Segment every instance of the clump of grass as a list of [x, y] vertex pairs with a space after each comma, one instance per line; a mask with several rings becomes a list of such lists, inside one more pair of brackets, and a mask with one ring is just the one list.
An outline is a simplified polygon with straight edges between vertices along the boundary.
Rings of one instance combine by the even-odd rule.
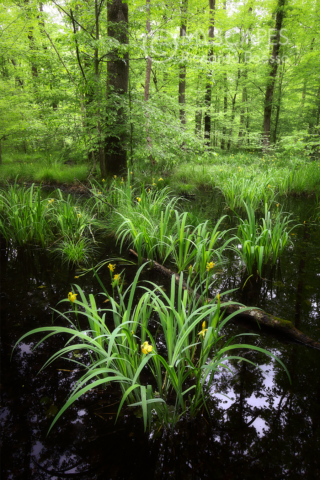
[[241, 245], [241, 249], [235, 248], [240, 255], [246, 267], [248, 274], [252, 274], [255, 267], [261, 277], [262, 271], [262, 265], [270, 260], [273, 266], [286, 247], [290, 243], [289, 234], [295, 226], [288, 230], [291, 223], [290, 216], [282, 213], [282, 210], [276, 212], [276, 215], [273, 221], [267, 204], [265, 204], [265, 216], [261, 220], [262, 225], [259, 225], [255, 217], [254, 208], [248, 203], [244, 203], [248, 218], [244, 220], [239, 217], [240, 225], [239, 223], [237, 238]]
[[89, 238], [79, 238], [77, 241], [73, 238], [66, 237], [55, 246], [51, 248], [51, 250], [57, 258], [61, 259], [63, 264], [68, 264], [68, 266], [72, 266], [87, 265], [92, 261], [92, 256], [97, 252], [97, 248]]
[[0, 195], [1, 201], [0, 228], [0, 232], [7, 242], [11, 240], [15, 243], [20, 246], [31, 244], [37, 244], [44, 248], [53, 237], [48, 218], [49, 216], [48, 203], [41, 199], [40, 188], [34, 188], [34, 185], [27, 189], [21, 188], [15, 180], [14, 185], [9, 186], [7, 190], [3, 190]]

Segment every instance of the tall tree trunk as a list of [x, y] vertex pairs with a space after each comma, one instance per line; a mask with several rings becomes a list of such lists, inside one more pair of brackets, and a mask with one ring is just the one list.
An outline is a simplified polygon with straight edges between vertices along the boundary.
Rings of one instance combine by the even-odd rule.
[[276, 104], [276, 115], [273, 133], [273, 143], [275, 144], [277, 140], [278, 129], [280, 114], [281, 103], [282, 97], [282, 87], [285, 69], [285, 63], [283, 63], [283, 67], [282, 72], [280, 72], [279, 80], [278, 95], [277, 101]]
[[223, 127], [222, 132], [221, 149], [223, 150], [225, 149], [226, 137], [226, 130], [227, 130], [226, 126], [228, 107], [228, 99], [227, 94], [228, 90], [227, 81], [227, 73], [225, 73], [224, 76], [224, 100], [223, 104], [224, 108]]
[[275, 27], [276, 32], [271, 57], [269, 61], [270, 67], [269, 77], [268, 77], [265, 97], [264, 112], [263, 135], [263, 149], [265, 152], [269, 150], [270, 142], [271, 118], [275, 84], [278, 66], [278, 59], [280, 48], [280, 35], [284, 17], [284, 9], [286, 0], [278, 0]]
[[[211, 67], [207, 77], [207, 81], [205, 97], [205, 102], [206, 110], [204, 118], [204, 134], [206, 143], [209, 147], [210, 143], [211, 127], [211, 118], [210, 111], [212, 91], [212, 70]], [[213, 61], [213, 47], [214, 33], [215, 11], [215, 0], [209, 0], [209, 16], [210, 22], [208, 34], [209, 40], [209, 45], [208, 60], [209, 66]]]
[[[231, 140], [233, 129], [233, 124], [235, 116], [236, 108], [235, 109], [237, 95], [239, 82], [241, 74], [240, 69], [240, 67], [238, 68], [237, 77], [235, 89], [235, 92], [232, 98], [232, 104], [231, 115], [230, 126], [228, 142], [227, 146], [227, 150], [229, 151], [231, 146]], [[240, 62], [240, 57], [239, 59], [239, 64]]]
[[[106, 176], [107, 172], [105, 153], [102, 142], [101, 112], [100, 105], [100, 84], [99, 57], [99, 53], [98, 46], [96, 46], [94, 50], [94, 62], [95, 84], [96, 104], [97, 126], [98, 146], [97, 151], [97, 155], [99, 159], [100, 169], [101, 174], [103, 178]], [[98, 0], [95, 0], [95, 33], [97, 45], [100, 38], [99, 25], [101, 5], [102, 4], [98, 5]], [[79, 66], [83, 75], [85, 81], [86, 78], [82, 68], [80, 58], [78, 52], [78, 58]], [[95, 155], [92, 156], [93, 164], [93, 169], [95, 169]]]
[[[238, 137], [238, 147], [241, 145], [245, 134], [245, 107], [247, 100], [247, 89], [246, 85], [243, 86], [242, 95], [242, 104], [240, 112], [240, 125]], [[245, 70], [243, 74], [245, 81], [247, 80], [247, 71]]]
[[[146, 103], [149, 101], [150, 83], [151, 79], [152, 59], [148, 53], [147, 57], [146, 72], [145, 80], [144, 95], [144, 100]], [[146, 127], [146, 137], [147, 147], [149, 154], [149, 159], [152, 164], [153, 160], [151, 152], [152, 146], [152, 140], [149, 133], [149, 114], [146, 109], [146, 116], [147, 120]], [[149, 46], [150, 34], [151, 30], [150, 21], [150, 0], [146, 0], [146, 21], [147, 43], [146, 41], [147, 49]]]
[[[181, 125], [186, 125], [185, 101], [186, 81], [186, 70], [185, 59], [181, 59], [183, 63], [179, 65], [179, 99], [180, 113], [179, 111]], [[181, 20], [180, 35], [181, 43], [183, 46], [183, 41], [186, 36], [187, 28], [188, 1], [189, 0], [182, 0], [181, 9]]]
[[[122, 101], [119, 102], [119, 96], [121, 97], [128, 92], [129, 67], [129, 53], [123, 54], [121, 59], [116, 48], [110, 52], [107, 64], [107, 112], [108, 116], [107, 121], [108, 130], [105, 142], [105, 168], [108, 175], [115, 175], [123, 174], [126, 170], [127, 164], [125, 144], [126, 128], [126, 121]], [[125, 45], [129, 44], [128, 33], [128, 5], [119, 0], [110, 0], [107, 5], [108, 31], [108, 36], [117, 40], [120, 44]]]

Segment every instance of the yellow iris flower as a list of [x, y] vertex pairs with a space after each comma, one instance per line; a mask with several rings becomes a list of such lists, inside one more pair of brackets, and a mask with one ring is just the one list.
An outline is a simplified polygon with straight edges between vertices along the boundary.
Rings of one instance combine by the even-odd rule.
[[205, 320], [202, 324], [202, 329], [198, 334], [198, 335], [202, 335], [203, 339], [204, 338], [207, 331], [207, 329], [205, 327]]
[[120, 281], [121, 277], [120, 274], [116, 274], [115, 276], [114, 274], [114, 280], [116, 281]]
[[69, 292], [68, 294], [68, 298], [72, 303], [76, 300], [76, 296], [79, 294], [74, 294], [73, 292]]
[[215, 263], [211, 262], [209, 263], [207, 263], [206, 267], [208, 273], [211, 269], [213, 269], [215, 265]]
[[135, 198], [139, 201], [137, 202], [141, 202], [141, 198], [139, 197]]
[[114, 271], [116, 267], [116, 264], [112, 265], [113, 264], [108, 264], [108, 267], [111, 272], [115, 272]]
[[152, 352], [153, 346], [148, 344], [148, 341], [144, 342], [141, 346], [141, 349], [143, 354], [147, 354]]

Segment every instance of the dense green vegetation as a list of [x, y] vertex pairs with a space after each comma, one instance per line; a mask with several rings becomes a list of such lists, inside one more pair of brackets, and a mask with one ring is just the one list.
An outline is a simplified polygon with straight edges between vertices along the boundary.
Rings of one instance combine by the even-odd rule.
[[[249, 0], [244, 2], [229, 0], [172, 0], [168, 2], [105, 0], [74, 1], [30, 0], [21, 4], [6, 0], [0, 6], [0, 181], [10, 183], [0, 191], [0, 236], [8, 248], [36, 246], [48, 250], [59, 261], [96, 275], [110, 308], [98, 311], [95, 298], [75, 284], [67, 297], [71, 310], [61, 314], [71, 327], [52, 326], [37, 329], [22, 337], [38, 332], [69, 335], [68, 344], [45, 363], [78, 349], [86, 352], [86, 370], [55, 420], [81, 395], [95, 386], [118, 382], [122, 396], [118, 414], [125, 403], [141, 408], [145, 427], [174, 426], [183, 414], [196, 415], [206, 404], [216, 370], [230, 359], [251, 362], [238, 356], [239, 343], [222, 342], [222, 328], [231, 317], [223, 318], [219, 294], [210, 301], [209, 292], [214, 272], [226, 264], [229, 251], [240, 269], [246, 270], [245, 282], [252, 276], [260, 281], [266, 264], [275, 265], [285, 248], [291, 245], [290, 234], [295, 225], [290, 213], [283, 211], [281, 197], [292, 193], [314, 195], [317, 203], [306, 221], [319, 222], [320, 152], [320, 5], [318, 0]], [[116, 260], [98, 263], [99, 249], [108, 234], [116, 238], [120, 253], [131, 246], [137, 253], [139, 266], [145, 258], [165, 264], [181, 276], [178, 289], [173, 280], [169, 295], [150, 283], [139, 296], [136, 291], [142, 265], [128, 289]], [[217, 189], [226, 209], [214, 224], [203, 215], [188, 208], [178, 195]], [[78, 200], [57, 189], [46, 197], [35, 183], [82, 185], [88, 196]], [[97, 271], [108, 263], [112, 293], [100, 280]], [[237, 227], [231, 230], [225, 221], [229, 213], [238, 218]], [[269, 354], [265, 350], [241, 342], [241, 346]], [[80, 317], [88, 322], [89, 328], [80, 326]], [[194, 293], [183, 287], [183, 278]], [[106, 316], [113, 317], [113, 327], [106, 320]], [[152, 377], [146, 382], [145, 371]]]
[[[131, 169], [160, 174], [175, 171], [178, 176], [190, 166], [225, 163], [232, 169], [231, 154], [240, 149], [244, 159], [249, 157], [249, 164], [258, 161], [248, 153], [264, 151], [266, 165], [275, 157], [291, 174], [292, 164], [303, 165], [304, 160], [318, 158], [320, 118], [320, 48], [319, 33], [320, 7], [318, 1], [282, 0], [214, 1], [173, 1], [154, 4], [151, 0], [124, 3], [120, 0], [79, 2], [68, 0], [61, 3], [49, 0], [41, 3], [33, 0], [19, 4], [6, 0], [0, 6], [0, 155], [2, 159], [1, 178], [14, 178], [18, 172], [22, 180], [69, 182], [76, 177], [82, 180], [100, 168], [103, 178], [125, 172], [129, 163]], [[278, 184], [289, 181], [288, 174], [275, 180]], [[62, 174], [61, 164], [69, 163]], [[266, 168], [266, 181], [272, 172]]]

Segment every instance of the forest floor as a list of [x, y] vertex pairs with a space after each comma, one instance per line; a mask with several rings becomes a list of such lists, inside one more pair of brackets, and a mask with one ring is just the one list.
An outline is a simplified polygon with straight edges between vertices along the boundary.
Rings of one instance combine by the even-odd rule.
[[[290, 193], [299, 194], [320, 194], [320, 160], [303, 155], [273, 154], [268, 156], [255, 152], [238, 151], [233, 153], [220, 152], [210, 156], [191, 156], [174, 165], [160, 163], [152, 166], [138, 164], [133, 166], [134, 178], [137, 183], [149, 186], [169, 186], [175, 193], [185, 195], [194, 194], [198, 191], [218, 189], [231, 200], [241, 192], [246, 192], [247, 196], [254, 190], [268, 191], [273, 193], [286, 194]], [[33, 183], [57, 187], [73, 192], [84, 193], [84, 189], [79, 182], [89, 185], [90, 180], [100, 182], [99, 171], [92, 175], [91, 167], [85, 161], [79, 162], [64, 156], [59, 152], [46, 153], [40, 152], [25, 154], [20, 152], [3, 154], [3, 163], [0, 168], [0, 184], [12, 183], [17, 179], [17, 183], [29, 184]]]

